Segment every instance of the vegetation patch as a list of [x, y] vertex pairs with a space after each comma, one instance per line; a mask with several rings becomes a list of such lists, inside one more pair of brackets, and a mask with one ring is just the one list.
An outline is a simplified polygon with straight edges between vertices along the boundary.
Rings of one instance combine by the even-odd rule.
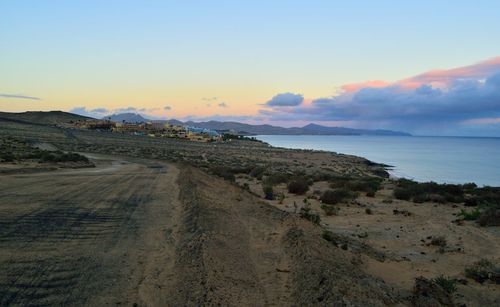
[[443, 236], [435, 236], [437, 237], [432, 237], [430, 244], [434, 246], [438, 246], [438, 247], [442, 248], [446, 247], [447, 243], [446, 238]]
[[459, 214], [459, 216], [462, 216], [464, 220], [470, 221], [477, 220], [481, 214], [480, 210], [478, 209], [474, 209], [471, 211], [467, 211], [463, 209], [462, 209]]
[[301, 195], [306, 193], [309, 189], [309, 182], [304, 178], [298, 178], [289, 182], [287, 188], [290, 193]]
[[457, 280], [443, 275], [441, 275], [431, 280], [445, 290], [447, 293], [451, 294], [457, 291]]
[[478, 187], [472, 183], [462, 184], [439, 184], [435, 182], [428, 182], [420, 183], [406, 179], [400, 179], [396, 182], [397, 186], [394, 191], [394, 197], [398, 199], [412, 201], [416, 203], [430, 202], [441, 203], [451, 202], [454, 203], [459, 203], [464, 202], [466, 206], [478, 206], [486, 203], [493, 204], [500, 204], [500, 188], [494, 187]]
[[235, 181], [235, 176], [233, 172], [230, 168], [222, 166], [218, 166], [211, 168], [211, 172], [215, 175], [221, 177], [226, 180], [233, 182]]
[[338, 215], [339, 209], [331, 205], [326, 204], [322, 204], [321, 207], [321, 208], [325, 213], [325, 215], [330, 216], [334, 215]]
[[341, 176], [337, 176], [330, 179], [330, 187], [334, 189], [343, 188], [351, 191], [364, 192], [369, 193], [374, 195], [376, 191], [380, 190], [383, 179], [378, 177], [357, 177]]
[[29, 143], [17, 140], [16, 139], [7, 137], [7, 138], [1, 140], [0, 145], [0, 162], [15, 162], [30, 161], [44, 163], [54, 163], [77, 162], [88, 164], [90, 164], [89, 160], [84, 156], [76, 153], [59, 151], [53, 151], [43, 150], [30, 145]]
[[353, 199], [357, 197], [357, 193], [351, 192], [351, 191], [344, 188], [340, 188], [340, 189], [327, 190], [321, 195], [320, 200], [325, 204], [335, 204], [349, 200]]
[[477, 220], [480, 226], [500, 226], [500, 206], [496, 205], [498, 206], [493, 206], [486, 209], [481, 212]]
[[483, 283], [486, 281], [490, 281], [496, 284], [500, 284], [500, 265], [497, 264], [485, 259], [482, 259], [475, 263], [471, 266], [465, 269], [465, 273], [466, 277], [473, 279], [479, 283]]
[[321, 220], [319, 215], [311, 211], [312, 210], [308, 207], [303, 207], [302, 209], [301, 207], [300, 215], [301, 217], [310, 221], [315, 224], [319, 224]]

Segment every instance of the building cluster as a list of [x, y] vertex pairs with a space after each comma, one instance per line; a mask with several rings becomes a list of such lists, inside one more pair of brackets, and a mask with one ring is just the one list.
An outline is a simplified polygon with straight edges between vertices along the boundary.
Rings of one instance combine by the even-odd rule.
[[174, 125], [168, 123], [162, 122], [131, 123], [125, 122], [116, 122], [108, 120], [83, 120], [69, 123], [65, 125], [68, 128], [85, 129], [103, 131], [110, 131], [114, 133], [118, 133], [136, 135], [141, 135], [153, 137], [158, 137], [177, 138], [203, 142], [217, 141], [222, 140], [222, 135], [216, 131], [202, 128], [188, 126]]

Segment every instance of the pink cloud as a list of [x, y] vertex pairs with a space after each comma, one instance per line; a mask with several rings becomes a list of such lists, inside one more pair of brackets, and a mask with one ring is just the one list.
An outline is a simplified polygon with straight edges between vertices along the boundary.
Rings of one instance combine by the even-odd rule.
[[445, 70], [434, 70], [405, 79], [394, 82], [388, 82], [377, 80], [343, 85], [341, 88], [347, 93], [357, 92], [359, 90], [363, 88], [378, 88], [390, 86], [397, 86], [406, 89], [415, 89], [423, 85], [429, 85], [435, 88], [445, 89], [451, 86], [456, 80], [465, 79], [483, 79], [488, 77], [499, 71], [500, 71], [500, 57], [496, 57], [491, 59], [467, 66]]
[[373, 81], [369, 81], [358, 83], [347, 84], [342, 86], [341, 89], [348, 93], [355, 92], [363, 88], [369, 87], [373, 88], [377, 88], [384, 87], [391, 85], [391, 83], [385, 81], [379, 80], [371, 80]]

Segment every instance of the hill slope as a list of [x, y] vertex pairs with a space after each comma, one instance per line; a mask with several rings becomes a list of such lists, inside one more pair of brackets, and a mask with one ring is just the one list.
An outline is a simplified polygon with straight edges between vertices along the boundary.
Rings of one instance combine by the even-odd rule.
[[13, 121], [17, 121], [36, 124], [52, 125], [54, 124], [67, 122], [74, 121], [90, 119], [90, 118], [83, 116], [71, 113], [60, 111], [50, 111], [46, 112], [40, 111], [27, 111], [29, 112], [16, 113], [4, 112], [0, 112], [0, 119], [3, 119]]

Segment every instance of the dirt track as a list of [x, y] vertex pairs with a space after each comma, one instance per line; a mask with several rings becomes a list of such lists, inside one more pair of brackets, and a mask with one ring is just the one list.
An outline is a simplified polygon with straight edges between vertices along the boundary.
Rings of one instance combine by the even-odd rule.
[[101, 161], [97, 168], [0, 177], [0, 305], [100, 305], [111, 304], [160, 306], [197, 305], [310, 305], [314, 304], [381, 305], [399, 301], [383, 283], [361, 272], [341, 250], [321, 239], [321, 230], [308, 222], [263, 203], [247, 192], [195, 169], [146, 160], [122, 161]]

